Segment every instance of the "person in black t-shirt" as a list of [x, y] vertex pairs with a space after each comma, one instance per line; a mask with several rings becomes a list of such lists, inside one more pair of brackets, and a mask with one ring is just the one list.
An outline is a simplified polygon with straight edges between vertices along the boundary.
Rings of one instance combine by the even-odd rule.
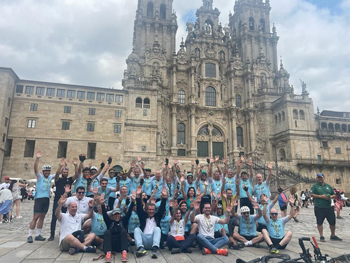
[[[78, 167], [78, 159], [76, 158], [73, 159], [73, 163], [75, 168], [75, 173], [73, 177], [68, 177], [69, 169], [67, 168], [68, 162], [69, 161], [63, 158], [60, 161], [59, 166], [54, 179], [55, 179], [55, 183], [56, 189], [53, 207], [53, 210], [51, 222], [51, 232], [50, 236], [48, 240], [53, 241], [54, 240], [56, 224], [57, 220], [55, 213], [56, 209], [58, 205], [58, 201], [65, 192], [65, 186], [67, 185], [71, 186], [76, 179], [77, 177], [78, 171], [77, 173]], [[66, 207], [62, 207], [62, 213], [66, 213], [67, 209]], [[62, 174], [62, 177], [59, 177], [60, 174]]]

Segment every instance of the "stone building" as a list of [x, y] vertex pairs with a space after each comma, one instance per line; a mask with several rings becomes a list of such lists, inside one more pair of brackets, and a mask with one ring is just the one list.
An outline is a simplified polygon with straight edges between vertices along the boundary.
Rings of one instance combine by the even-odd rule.
[[289, 73], [278, 60], [277, 51], [278, 36], [275, 26], [270, 24], [270, 4], [268, 0], [239, 0], [235, 2], [234, 13], [230, 14], [228, 27], [220, 24], [220, 11], [213, 7], [213, 0], [204, 0], [196, 13], [196, 22], [187, 22], [187, 33], [180, 45], [180, 50], [176, 49], [177, 18], [172, 7], [173, 0], [139, 0], [134, 24], [133, 51], [126, 60], [127, 68], [124, 73], [122, 90], [22, 80], [10, 69], [1, 68], [1, 108], [3, 139], [0, 158], [3, 162], [3, 174], [19, 177], [32, 177], [33, 153], [40, 148], [45, 154], [45, 161], [55, 164], [62, 155], [70, 159], [85, 151], [96, 164], [111, 155], [124, 167], [139, 154], [152, 167], [157, 168], [166, 156], [176, 157], [187, 167], [191, 159], [217, 155], [228, 158], [231, 162], [242, 154], [253, 157], [256, 166], [265, 169], [265, 161], [277, 161], [275, 176], [280, 180], [291, 178], [295, 181], [302, 182], [320, 172], [331, 175], [327, 179], [332, 185], [349, 189], [350, 164], [349, 160], [350, 118], [349, 113], [325, 111], [315, 114], [312, 100], [308, 94], [306, 84], [302, 81], [302, 94], [294, 94], [294, 89], [289, 82]]

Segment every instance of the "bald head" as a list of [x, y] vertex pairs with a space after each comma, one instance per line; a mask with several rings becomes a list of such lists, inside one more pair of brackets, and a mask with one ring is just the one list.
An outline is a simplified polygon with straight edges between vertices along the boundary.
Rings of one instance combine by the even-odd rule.
[[70, 215], [75, 216], [77, 211], [77, 204], [76, 202], [73, 202], [69, 203], [69, 204], [67, 208]]

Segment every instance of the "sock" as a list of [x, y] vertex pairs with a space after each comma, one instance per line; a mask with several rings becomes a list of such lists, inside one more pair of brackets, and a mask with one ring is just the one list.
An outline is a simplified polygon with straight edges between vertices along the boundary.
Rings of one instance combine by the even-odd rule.
[[29, 236], [32, 236], [33, 232], [33, 230], [31, 229], [29, 229]]
[[86, 250], [87, 249], [87, 245], [86, 247], [85, 245], [83, 250]]
[[37, 229], [37, 233], [36, 236], [42, 235], [41, 234], [41, 229]]
[[250, 241], [246, 241], [248, 242], [245, 242], [245, 246], [252, 246], [254, 244]]

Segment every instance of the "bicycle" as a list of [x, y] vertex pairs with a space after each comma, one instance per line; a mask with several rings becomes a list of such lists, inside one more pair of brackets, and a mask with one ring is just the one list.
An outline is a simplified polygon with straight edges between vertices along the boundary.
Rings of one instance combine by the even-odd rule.
[[237, 259], [236, 262], [237, 263], [265, 263], [269, 262], [273, 259], [279, 259], [283, 260], [278, 262], [286, 262], [291, 259], [289, 255], [287, 254], [272, 254], [274, 255], [270, 255], [262, 256], [260, 257], [247, 262], [241, 259]]

